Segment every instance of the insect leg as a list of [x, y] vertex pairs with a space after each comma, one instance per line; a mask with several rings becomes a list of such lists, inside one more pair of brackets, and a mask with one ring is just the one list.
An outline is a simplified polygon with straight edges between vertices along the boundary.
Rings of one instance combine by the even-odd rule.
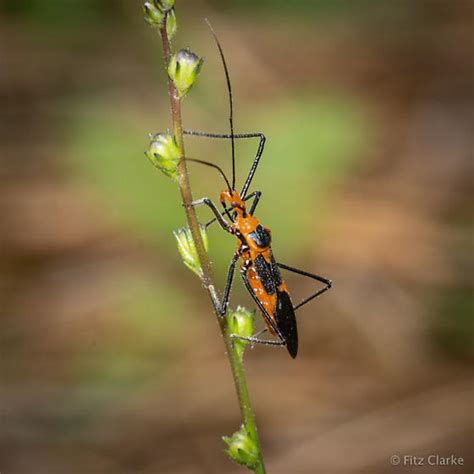
[[235, 335], [231, 335], [231, 338], [236, 339], [247, 341], [253, 343], [255, 343], [267, 345], [282, 346], [286, 345], [286, 342], [282, 340], [278, 341], [273, 340], [259, 339], [260, 338], [254, 336], [248, 337], [241, 336]]
[[241, 196], [245, 196], [249, 188], [254, 176], [260, 161], [263, 152], [266, 139], [263, 134], [259, 134], [260, 139], [258, 149], [248, 175], [244, 184], [241, 191]]
[[[244, 196], [249, 188], [257, 168], [264, 149], [266, 138], [264, 134], [256, 132], [258, 133], [234, 134], [233, 137], [235, 139], [241, 139], [260, 138], [259, 143], [255, 158], [240, 194]], [[183, 130], [183, 133], [186, 135], [210, 138], [223, 139], [231, 139], [233, 135], [227, 134], [221, 134], [198, 131]]]
[[289, 266], [281, 263], [276, 263], [280, 268], [311, 278], [320, 282], [324, 283], [325, 285], [324, 287], [316, 291], [315, 293], [304, 299], [301, 302], [294, 306], [294, 310], [296, 310], [310, 301], [328, 290], [332, 287], [332, 281], [324, 277]]
[[222, 301], [221, 306], [218, 311], [219, 316], [224, 316], [227, 310], [228, 303], [234, 275], [235, 271], [235, 266], [237, 261], [240, 256], [239, 253], [235, 253], [229, 266], [227, 279], [226, 286], [224, 292]]
[[253, 343], [258, 343], [268, 345], [279, 345], [277, 346], [285, 345], [285, 342], [281, 341], [275, 341], [263, 339], [260, 339], [257, 337], [267, 331], [267, 328], [264, 328], [252, 336], [251, 337], [247, 337], [235, 335], [231, 335], [231, 338], [236, 339], [247, 341]]
[[[230, 209], [227, 208], [225, 204], [223, 207], [224, 207], [224, 214], [227, 215], [228, 218], [233, 222], [234, 220], [231, 214], [230, 213]], [[223, 215], [223, 213], [220, 214]], [[207, 225], [206, 226], [207, 228]]]
[[251, 215], [253, 215], [261, 197], [261, 191], [255, 191], [242, 199], [245, 201], [246, 201], [253, 197], [254, 197], [249, 213]]
[[215, 204], [208, 198], [202, 198], [191, 203], [191, 206], [197, 207], [203, 205], [207, 205], [211, 209], [214, 214], [216, 219], [222, 228], [228, 232], [233, 234], [232, 226], [228, 224], [226, 220], [223, 217], [221, 213], [217, 208]]

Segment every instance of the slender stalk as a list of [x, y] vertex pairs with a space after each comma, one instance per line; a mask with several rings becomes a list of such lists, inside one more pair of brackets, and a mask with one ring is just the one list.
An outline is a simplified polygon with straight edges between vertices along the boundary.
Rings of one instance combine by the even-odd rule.
[[239, 360], [232, 346], [232, 341], [228, 333], [227, 329], [224, 329], [224, 340], [229, 342], [231, 347], [226, 343], [227, 352], [231, 366], [232, 372], [241, 412], [244, 423], [251, 437], [255, 442], [257, 447], [259, 458], [259, 462], [255, 470], [255, 474], [265, 474], [265, 467], [259, 438], [258, 436], [256, 423], [252, 408], [249, 394], [242, 360]]
[[[173, 82], [168, 76], [168, 89], [170, 100], [174, 136], [181, 152], [181, 157], [178, 167], [178, 182], [189, 228], [195, 245], [202, 272], [201, 279], [210, 296], [223, 338], [232, 373], [233, 378], [244, 423], [257, 446], [259, 462], [255, 472], [259, 474], [266, 474], [254, 415], [252, 409], [242, 361], [236, 354], [228, 329], [225, 317], [219, 317], [217, 310], [220, 305], [215, 286], [210, 261], [205, 250], [195, 209], [192, 205], [193, 198], [185, 159], [185, 152], [181, 112], [181, 100]], [[164, 62], [167, 69], [171, 56], [171, 46], [166, 27], [166, 16], [160, 28], [162, 41]]]
[[[181, 107], [181, 101], [175, 86], [172, 80], [168, 77], [168, 90], [170, 99], [171, 113], [174, 135], [179, 148], [181, 152], [181, 159], [178, 165], [178, 182], [185, 211], [188, 223], [198, 255], [202, 270], [202, 280], [208, 291], [211, 286], [213, 290], [210, 295], [214, 305], [216, 307], [215, 292], [215, 288], [212, 284], [212, 275], [210, 263], [206, 253], [199, 229], [199, 225], [194, 207], [191, 204], [193, 200], [186, 163], [184, 159], [185, 152], [182, 128]], [[166, 69], [171, 57], [171, 47], [166, 28], [166, 17], [160, 29], [163, 48], [163, 55]]]

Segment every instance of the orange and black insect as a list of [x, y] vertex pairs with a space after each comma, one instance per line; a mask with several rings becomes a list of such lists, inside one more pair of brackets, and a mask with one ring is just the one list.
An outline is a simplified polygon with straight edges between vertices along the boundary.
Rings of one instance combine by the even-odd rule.
[[[241, 260], [240, 272], [245, 286], [257, 305], [264, 318], [267, 328], [249, 338], [242, 338], [251, 342], [274, 345], [285, 345], [290, 355], [296, 357], [298, 350], [298, 338], [295, 311], [302, 306], [331, 288], [331, 281], [324, 277], [307, 272], [276, 262], [271, 247], [271, 231], [260, 224], [254, 213], [262, 193], [258, 191], [247, 194], [264, 149], [265, 137], [262, 133], [234, 134], [233, 119], [233, 105], [232, 90], [227, 66], [222, 48], [214, 32], [211, 27], [223, 64], [228, 88], [230, 111], [230, 134], [220, 134], [192, 131], [184, 131], [188, 135], [231, 140], [232, 148], [232, 185], [221, 168], [215, 164], [200, 160], [187, 158], [188, 160], [214, 167], [220, 172], [227, 184], [227, 189], [221, 193], [220, 198], [224, 211], [221, 213], [213, 202], [206, 197], [193, 202], [193, 206], [207, 205], [216, 217], [206, 225], [208, 226], [217, 221], [223, 229], [237, 238], [237, 247], [229, 267], [227, 281], [221, 305], [218, 309], [220, 315], [224, 316], [227, 310], [236, 265], [239, 259]], [[235, 190], [235, 146], [234, 139], [247, 139], [250, 138], [260, 138], [256, 156], [240, 193]], [[316, 280], [326, 285], [296, 305], [292, 303], [287, 287], [279, 269], [284, 269]], [[269, 340], [257, 338], [260, 334], [267, 330], [279, 340]], [[247, 201], [253, 198], [251, 206], [247, 210]], [[225, 215], [230, 219], [231, 223], [226, 222]]]

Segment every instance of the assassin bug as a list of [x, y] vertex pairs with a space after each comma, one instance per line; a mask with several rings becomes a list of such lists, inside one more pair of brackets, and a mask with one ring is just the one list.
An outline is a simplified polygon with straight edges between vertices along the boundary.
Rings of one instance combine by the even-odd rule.
[[[271, 249], [271, 231], [260, 224], [254, 214], [262, 193], [258, 191], [247, 194], [264, 149], [265, 137], [262, 133], [234, 134], [233, 119], [233, 102], [232, 91], [228, 69], [221, 45], [211, 25], [207, 22], [213, 35], [221, 57], [227, 84], [230, 113], [230, 134], [220, 134], [185, 130], [185, 135], [221, 139], [230, 139], [232, 148], [232, 185], [221, 168], [215, 164], [201, 160], [186, 158], [186, 160], [210, 166], [218, 170], [226, 182], [227, 188], [220, 194], [220, 201], [224, 211], [220, 212], [214, 202], [208, 198], [203, 198], [193, 202], [192, 206], [207, 205], [216, 217], [205, 225], [208, 226], [216, 221], [224, 230], [237, 237], [237, 247], [230, 264], [221, 306], [218, 310], [220, 316], [224, 316], [227, 310], [237, 260], [241, 259], [240, 272], [245, 286], [257, 305], [264, 318], [267, 327], [251, 337], [234, 336], [251, 342], [272, 345], [285, 345], [290, 355], [295, 358], [298, 351], [298, 338], [295, 311], [302, 306], [331, 288], [332, 283], [329, 279], [276, 262]], [[240, 193], [235, 190], [235, 139], [250, 139], [259, 138], [259, 146], [251, 168]], [[293, 305], [286, 285], [281, 275], [280, 268], [317, 280], [326, 285], [296, 305]], [[267, 330], [279, 340], [259, 339], [259, 335]], [[249, 210], [246, 202], [254, 198]], [[227, 222], [224, 215], [232, 222]]]

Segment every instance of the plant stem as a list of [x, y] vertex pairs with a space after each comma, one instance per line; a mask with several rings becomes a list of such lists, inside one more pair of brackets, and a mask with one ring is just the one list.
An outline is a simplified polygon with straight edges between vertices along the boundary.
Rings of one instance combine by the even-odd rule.
[[[183, 205], [185, 210], [187, 221], [196, 249], [202, 272], [201, 279], [210, 296], [224, 341], [240, 406], [240, 410], [245, 424], [257, 447], [259, 455], [259, 464], [255, 471], [258, 474], [265, 474], [265, 470], [260, 443], [257, 432], [255, 418], [253, 414], [242, 361], [237, 355], [234, 349], [232, 340], [228, 331], [225, 317], [220, 317], [217, 310], [221, 306], [215, 287], [210, 261], [205, 250], [195, 209], [192, 205], [193, 198], [185, 159], [185, 153], [181, 112], [181, 101], [173, 81], [168, 76], [168, 89], [171, 107], [171, 114], [175, 139], [181, 152], [181, 157], [178, 167], [178, 181]], [[160, 29], [162, 41], [164, 62], [166, 70], [171, 57], [171, 46], [166, 29], [166, 15]]]
[[[178, 167], [178, 182], [189, 228], [197, 251], [202, 270], [202, 280], [204, 285], [208, 290], [211, 286], [215, 289], [211, 294], [211, 298], [215, 307], [216, 299], [215, 288], [212, 284], [212, 276], [210, 263], [205, 250], [200, 231], [196, 213], [192, 203], [193, 199], [187, 169], [186, 161], [184, 160], [185, 152], [182, 128], [181, 107], [181, 101], [175, 86], [172, 80], [168, 77], [168, 90], [170, 99], [173, 128], [175, 139], [181, 152], [181, 158]], [[166, 70], [171, 57], [171, 47], [166, 28], [166, 16], [160, 30], [162, 39], [164, 60]]]
[[237, 355], [233, 347], [233, 343], [228, 332], [226, 327], [223, 333], [225, 341], [229, 341], [230, 345], [226, 342], [226, 347], [238, 398], [241, 412], [244, 424], [251, 437], [255, 442], [258, 452], [259, 462], [255, 470], [255, 474], [265, 474], [265, 467], [258, 435], [256, 423], [252, 408], [243, 365], [243, 354], [241, 360]]

